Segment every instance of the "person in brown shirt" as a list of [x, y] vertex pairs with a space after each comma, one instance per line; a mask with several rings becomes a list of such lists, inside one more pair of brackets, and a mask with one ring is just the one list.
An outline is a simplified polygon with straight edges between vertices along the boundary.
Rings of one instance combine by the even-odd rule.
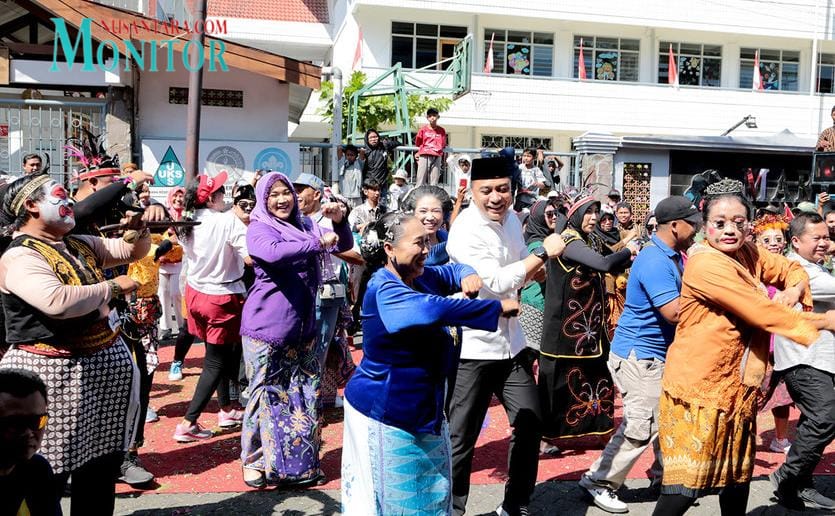
[[835, 106], [832, 107], [831, 114], [834, 126], [824, 129], [820, 134], [816, 146], [816, 151], [831, 152], [835, 151]]

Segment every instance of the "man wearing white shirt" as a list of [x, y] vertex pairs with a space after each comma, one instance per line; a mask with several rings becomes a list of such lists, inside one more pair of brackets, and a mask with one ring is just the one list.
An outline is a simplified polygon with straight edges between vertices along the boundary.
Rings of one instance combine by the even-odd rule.
[[[817, 340], [807, 347], [778, 335], [774, 336], [774, 365], [775, 375], [779, 372], [785, 380], [788, 391], [801, 413], [794, 442], [789, 450], [784, 464], [770, 475], [779, 503], [788, 508], [798, 510], [809, 508], [835, 510], [835, 501], [819, 493], [814, 487], [812, 474], [820, 461], [824, 450], [835, 437], [835, 336], [831, 331], [821, 330]], [[835, 279], [822, 265], [830, 244], [829, 233], [826, 223], [817, 213], [801, 213], [792, 220], [790, 227], [792, 252], [787, 257], [800, 263], [809, 276], [814, 312], [823, 313], [835, 308]]]
[[[495, 333], [464, 328], [459, 367], [450, 402], [450, 433], [452, 449], [453, 499], [454, 513], [458, 515], [465, 513], [474, 448], [493, 393], [503, 404], [513, 431], [510, 440], [508, 477], [503, 503], [496, 513], [514, 516], [527, 513], [527, 506], [536, 481], [540, 435], [540, 410], [531, 357], [525, 352], [526, 342], [517, 316], [500, 320], [498, 329]], [[473, 160], [471, 172], [473, 203], [458, 216], [450, 231], [447, 246], [451, 262], [471, 265], [485, 283], [479, 294], [480, 299], [514, 298], [521, 287], [543, 269], [544, 262], [561, 254], [565, 244], [558, 234], [549, 235], [540, 247], [529, 254], [525, 245], [521, 225], [511, 208], [512, 200], [510, 172], [503, 157]]]

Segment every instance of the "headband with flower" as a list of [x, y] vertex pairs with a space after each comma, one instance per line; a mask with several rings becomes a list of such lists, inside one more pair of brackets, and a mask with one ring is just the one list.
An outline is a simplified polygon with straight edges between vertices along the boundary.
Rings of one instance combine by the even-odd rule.
[[786, 231], [789, 227], [789, 224], [787, 220], [783, 215], [773, 214], [766, 214], [754, 221], [753, 229], [754, 233], [758, 235], [768, 230], [778, 230], [782, 232]]

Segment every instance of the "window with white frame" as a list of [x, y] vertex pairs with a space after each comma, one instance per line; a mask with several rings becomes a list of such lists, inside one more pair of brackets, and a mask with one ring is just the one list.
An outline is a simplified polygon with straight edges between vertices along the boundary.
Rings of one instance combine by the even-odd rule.
[[816, 92], [820, 93], [835, 93], [835, 54], [820, 53], [818, 57], [818, 79]]
[[633, 39], [574, 35], [573, 77], [579, 77], [579, 65], [580, 44], [582, 39], [583, 53], [587, 79], [593, 80], [638, 82], [639, 78], [639, 40]]
[[659, 43], [658, 83], [667, 83], [669, 75], [669, 53], [671, 44], [676, 63], [680, 85], [685, 85], [709, 87], [720, 87], [721, 81], [722, 47], [718, 45], [710, 45], [683, 43], [678, 43], [663, 41]]
[[[455, 47], [467, 34], [467, 27], [392, 21], [392, 41], [391, 66], [399, 62], [403, 68], [423, 68], [442, 61], [447, 58], [452, 57]], [[445, 69], [449, 66], [449, 62], [434, 67], [438, 69]]]
[[740, 88], [751, 88], [753, 84], [753, 71], [756, 53], [759, 49], [759, 66], [764, 90], [798, 91], [799, 51], [793, 51], [747, 48], [740, 48]]
[[484, 57], [482, 62], [486, 62], [491, 40], [493, 40], [493, 66], [492, 73], [514, 75], [543, 76], [551, 76], [553, 71], [554, 34], [535, 32], [494, 29], [485, 29], [484, 34]]
[[483, 134], [481, 137], [481, 147], [489, 149], [499, 149], [507, 147], [512, 147], [518, 150], [522, 150], [529, 148], [551, 150], [552, 139], [547, 137], [506, 136], [500, 135], [491, 135]]

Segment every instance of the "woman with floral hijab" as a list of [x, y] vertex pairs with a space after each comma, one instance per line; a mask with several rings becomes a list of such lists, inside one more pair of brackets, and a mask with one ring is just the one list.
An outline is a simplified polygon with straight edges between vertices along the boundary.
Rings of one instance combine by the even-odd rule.
[[250, 395], [246, 409], [241, 439], [244, 482], [251, 487], [264, 487], [267, 483], [296, 484], [312, 484], [322, 479], [319, 463], [320, 432], [318, 399], [321, 379], [320, 365], [316, 350], [315, 299], [321, 284], [321, 265], [323, 254], [348, 251], [354, 245], [350, 228], [338, 203], [325, 203], [321, 213], [333, 221], [334, 232], [326, 232], [308, 217], [301, 215], [295, 190], [289, 178], [279, 173], [270, 173], [260, 179], [256, 187], [256, 205], [251, 214], [247, 237], [247, 247], [254, 262], [255, 280], [244, 305], [241, 331]]

